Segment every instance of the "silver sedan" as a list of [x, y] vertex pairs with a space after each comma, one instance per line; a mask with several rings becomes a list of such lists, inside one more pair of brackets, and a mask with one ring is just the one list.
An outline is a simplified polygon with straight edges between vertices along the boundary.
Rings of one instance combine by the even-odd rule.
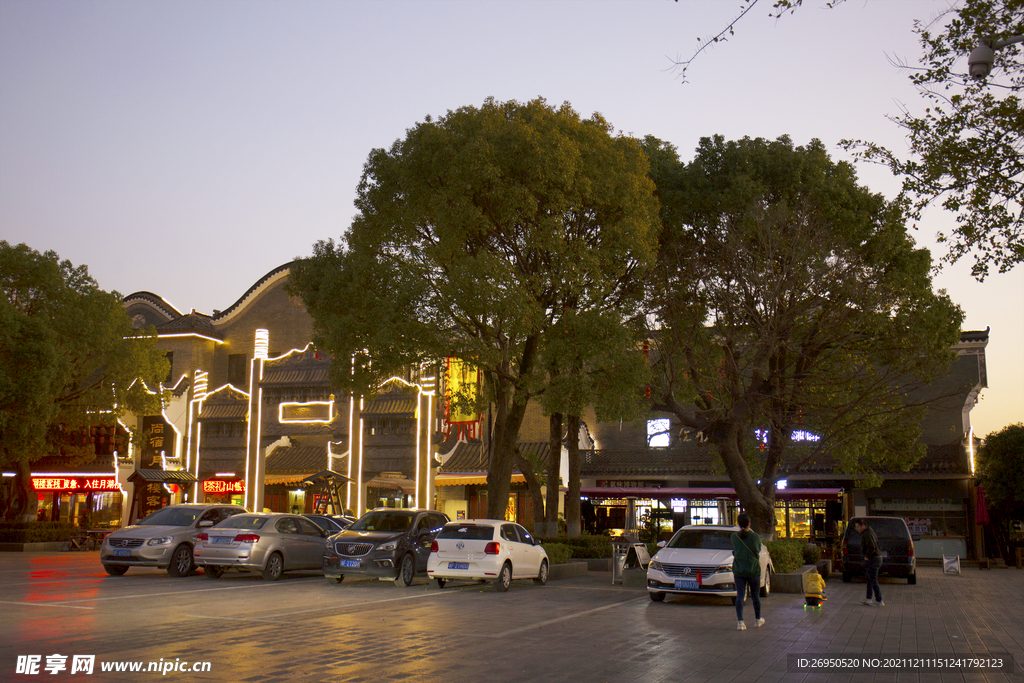
[[196, 538], [194, 552], [195, 563], [203, 568], [207, 578], [218, 579], [228, 568], [261, 572], [264, 580], [275, 581], [287, 570], [317, 570], [321, 568], [323, 550], [326, 534], [321, 528], [302, 516], [280, 513], [247, 513], [234, 516], [199, 534]]

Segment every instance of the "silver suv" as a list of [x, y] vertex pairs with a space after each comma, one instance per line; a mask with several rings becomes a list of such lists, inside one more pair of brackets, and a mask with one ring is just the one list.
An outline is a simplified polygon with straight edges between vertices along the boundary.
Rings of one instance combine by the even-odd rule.
[[245, 508], [236, 505], [180, 504], [161, 508], [134, 524], [109, 534], [104, 540], [100, 550], [100, 558], [106, 572], [113, 576], [123, 575], [131, 567], [155, 567], [167, 570], [171, 577], [188, 576], [195, 567], [193, 560], [193, 547], [196, 536], [202, 528], [210, 527], [236, 514], [247, 512]]

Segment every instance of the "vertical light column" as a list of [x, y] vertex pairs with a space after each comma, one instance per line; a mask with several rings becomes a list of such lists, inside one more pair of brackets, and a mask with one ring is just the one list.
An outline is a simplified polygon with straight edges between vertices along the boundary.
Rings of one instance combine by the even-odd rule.
[[246, 460], [245, 505], [249, 510], [257, 512], [262, 511], [264, 503], [265, 453], [261, 447], [262, 409], [262, 390], [259, 383], [262, 379], [264, 363], [268, 357], [269, 341], [269, 332], [265, 329], [257, 329], [255, 333], [254, 354], [250, 370], [249, 386], [248, 439]]
[[198, 420], [208, 389], [208, 373], [198, 369], [194, 372], [193, 396], [189, 404], [188, 427], [188, 446], [186, 464], [186, 470], [196, 477], [196, 482], [193, 487], [192, 502], [204, 502], [201, 492], [199, 481], [199, 475], [201, 435], [201, 425]]
[[433, 486], [431, 463], [433, 451], [433, 404], [436, 393], [436, 377], [424, 375], [421, 380], [419, 388], [417, 412], [417, 445], [415, 475], [416, 479], [415, 502], [415, 507], [431, 507], [433, 503], [431, 493]]

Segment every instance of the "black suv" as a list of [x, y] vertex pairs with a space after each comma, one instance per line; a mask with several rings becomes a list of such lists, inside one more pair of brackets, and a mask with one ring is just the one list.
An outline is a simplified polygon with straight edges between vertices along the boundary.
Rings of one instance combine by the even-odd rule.
[[[867, 524], [876, 534], [883, 557], [879, 575], [883, 575], [906, 578], [909, 584], [916, 584], [916, 560], [912, 536], [904, 518], [873, 516], [858, 518], [866, 520]], [[864, 576], [864, 558], [861, 546], [861, 534], [856, 531], [855, 525], [851, 521], [843, 541], [843, 582], [850, 582], [853, 576]]]
[[410, 586], [416, 574], [425, 574], [432, 541], [440, 529], [451, 520], [439, 511], [416, 509], [377, 508], [363, 515], [347, 529], [327, 538], [323, 559], [323, 572], [330, 582], [340, 583], [347, 574], [394, 579], [397, 585]]

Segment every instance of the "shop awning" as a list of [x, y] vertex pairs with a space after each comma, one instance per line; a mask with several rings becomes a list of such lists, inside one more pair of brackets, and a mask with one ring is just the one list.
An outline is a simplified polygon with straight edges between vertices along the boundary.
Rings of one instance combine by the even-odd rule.
[[311, 472], [309, 473], [288, 474], [278, 475], [266, 475], [264, 479], [264, 485], [278, 485], [301, 484], [305, 479], [314, 474]]
[[[580, 495], [598, 498], [625, 498], [629, 497], [653, 499], [699, 499], [704, 500], [722, 497], [736, 498], [737, 494], [733, 488], [666, 487], [665, 487], [583, 487]], [[800, 489], [795, 488], [776, 491], [776, 500], [837, 500], [843, 493], [842, 488], [810, 488]]]
[[[446, 473], [435, 475], [435, 486], [456, 485], [486, 485], [487, 481], [487, 477], [486, 473], [473, 472], [471, 473]], [[511, 476], [511, 483], [525, 483], [525, 477], [519, 473], [513, 473]]]
[[141, 481], [150, 482], [158, 482], [180, 484], [195, 483], [197, 480], [195, 476], [184, 470], [139, 469], [127, 478], [129, 482]]

